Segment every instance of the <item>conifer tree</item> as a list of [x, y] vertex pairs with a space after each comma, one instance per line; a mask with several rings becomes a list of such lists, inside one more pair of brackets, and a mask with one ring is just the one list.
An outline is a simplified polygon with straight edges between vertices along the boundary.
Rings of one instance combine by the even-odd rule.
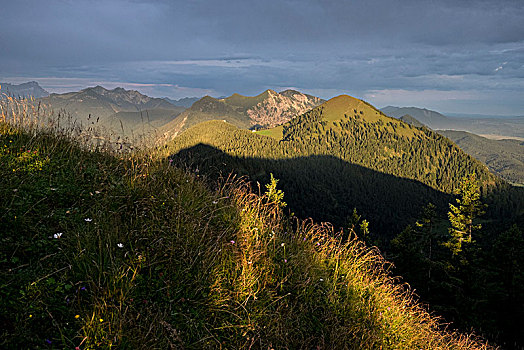
[[449, 204], [450, 210], [448, 216], [451, 226], [449, 229], [450, 237], [448, 241], [443, 244], [450, 249], [455, 256], [462, 251], [463, 244], [468, 244], [472, 242], [472, 232], [481, 228], [481, 224], [474, 224], [474, 219], [483, 214], [485, 206], [480, 200], [480, 191], [477, 178], [475, 173], [467, 174], [462, 180], [458, 192], [459, 198], [456, 199], [457, 205]]
[[275, 203], [279, 205], [280, 207], [284, 207], [288, 204], [283, 201], [284, 195], [283, 191], [279, 189], [276, 188], [279, 180], [275, 178], [274, 177], [272, 173], [270, 173], [270, 183], [266, 184], [266, 191], [265, 193], [267, 197], [270, 201]]

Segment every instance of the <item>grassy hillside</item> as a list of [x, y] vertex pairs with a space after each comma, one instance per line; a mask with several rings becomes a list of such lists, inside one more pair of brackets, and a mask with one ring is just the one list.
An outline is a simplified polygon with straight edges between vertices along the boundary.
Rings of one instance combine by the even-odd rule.
[[516, 140], [507, 139], [499, 140], [492, 140], [473, 134], [461, 131], [445, 130], [439, 131], [439, 133], [449, 138], [467, 153], [486, 164], [493, 173], [498, 175], [507, 181], [515, 184], [524, 185], [524, 142]]
[[287, 219], [282, 212], [280, 202], [270, 195], [255, 195], [240, 181], [224, 181], [218, 188], [208, 189], [198, 178], [198, 174], [181, 171], [168, 160], [148, 151], [142, 156], [91, 150], [71, 138], [69, 133], [55, 129], [37, 130], [26, 125], [23, 118], [7, 118], [8, 122], [0, 122], [0, 225], [2, 249], [0, 253], [0, 345], [4, 348], [196, 348], [221, 348], [428, 349], [480, 349], [489, 347], [465, 336], [445, 332], [412, 298], [410, 293], [388, 276], [384, 261], [375, 250], [370, 250], [353, 237], [343, 243], [330, 227]]

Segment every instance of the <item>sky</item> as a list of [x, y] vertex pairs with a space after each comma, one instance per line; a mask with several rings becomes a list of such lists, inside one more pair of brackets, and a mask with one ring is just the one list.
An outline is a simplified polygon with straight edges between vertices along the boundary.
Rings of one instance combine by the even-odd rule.
[[442, 112], [496, 115], [524, 115], [524, 0], [369, 0], [359, 1], [301, 0], [254, 1], [248, 0], [187, 0], [183, 1], [105, 0], [0, 0], [0, 82], [17, 83], [35, 80], [48, 91], [60, 93], [101, 85], [107, 88], [122, 87], [136, 90], [154, 97], [226, 96], [236, 93], [251, 96], [270, 88], [278, 91], [291, 88], [327, 99], [342, 94], [348, 94], [365, 100], [378, 107], [390, 105], [424, 107]]

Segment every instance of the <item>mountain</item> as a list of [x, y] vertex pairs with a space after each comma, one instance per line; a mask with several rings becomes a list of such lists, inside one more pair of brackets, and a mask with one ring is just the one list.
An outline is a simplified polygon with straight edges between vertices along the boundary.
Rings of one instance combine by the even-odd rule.
[[413, 107], [400, 107], [388, 106], [381, 109], [382, 112], [389, 116], [397, 118], [401, 118], [405, 115], [409, 115], [417, 120], [421, 123], [433, 129], [439, 129], [448, 125], [451, 123], [451, 120], [447, 117], [438, 112], [430, 110]]
[[399, 118], [401, 120], [406, 123], [416, 127], [421, 127], [425, 125], [419, 121], [415, 118], [408, 114], [405, 115]]
[[143, 135], [154, 131], [171, 121], [186, 108], [175, 106], [163, 99], [149, 97], [133, 90], [127, 90], [120, 88], [109, 90], [100, 86], [96, 86], [79, 91], [62, 94], [53, 94], [39, 100], [49, 106], [57, 112], [63, 110], [72, 116], [72, 119], [84, 125], [91, 125], [105, 129], [120, 136], [129, 136]]
[[509, 182], [517, 184], [524, 185], [524, 141], [508, 139], [498, 140], [493, 140], [463, 131], [442, 130], [437, 132], [454, 141], [459, 147], [467, 153], [486, 164], [492, 172]]
[[180, 132], [192, 126], [204, 121], [215, 120], [223, 120], [244, 129], [266, 127], [272, 127], [288, 121], [294, 117], [301, 114], [325, 101], [321, 99], [292, 90], [288, 90], [278, 93], [272, 90], [267, 90], [257, 96], [249, 97], [238, 94], [234, 94], [226, 98], [217, 99], [209, 96], [204, 97], [195, 103], [164, 128], [165, 132], [165, 137], [169, 139], [175, 136]]
[[50, 94], [45, 90], [35, 81], [24, 83], [16, 85], [7, 83], [0, 83], [0, 99], [6, 96], [5, 95], [13, 97], [19, 97], [26, 98], [31, 96], [35, 98], [45, 97]]
[[469, 173], [474, 172], [478, 174], [486, 189], [504, 185], [503, 181], [491, 174], [486, 166], [462, 151], [448, 139], [426, 128], [417, 128], [384, 114], [365, 102], [349, 96], [344, 95], [332, 99], [278, 127], [259, 131], [255, 133], [239, 129], [223, 121], [217, 121], [196, 125], [175, 138], [168, 149], [182, 162], [212, 169], [221, 169], [223, 173], [232, 171], [246, 175], [261, 183], [267, 182], [270, 172], [281, 180], [282, 187], [293, 211], [302, 217], [312, 217], [319, 221], [329, 221], [338, 226], [344, 226], [355, 207], [373, 224], [374, 231], [389, 235], [394, 228], [401, 229], [413, 219], [413, 214], [429, 202], [437, 203], [444, 210], [458, 184], [457, 180]]
[[167, 97], [162, 98], [175, 106], [189, 108], [195, 102], [199, 100], [199, 98], [195, 97], [187, 97], [176, 100], [171, 99]]
[[397, 118], [400, 118], [407, 114], [415, 118], [420, 122], [429, 127], [436, 130], [452, 130], [465, 131], [492, 138], [499, 138], [502, 136], [520, 138], [524, 139], [524, 117], [507, 117], [493, 118], [483, 117], [477, 118], [455, 117], [445, 116], [438, 112], [426, 109], [411, 107], [396, 107], [388, 106], [380, 110], [387, 115]]

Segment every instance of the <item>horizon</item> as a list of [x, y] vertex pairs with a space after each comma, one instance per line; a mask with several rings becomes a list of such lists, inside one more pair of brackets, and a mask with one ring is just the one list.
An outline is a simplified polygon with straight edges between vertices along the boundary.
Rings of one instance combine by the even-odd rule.
[[[35, 82], [36, 83], [50, 94], [61, 94], [72, 93], [99, 86], [107, 90], [114, 90], [120, 88], [129, 91], [136, 91], [149, 97], [158, 98], [162, 99], [167, 98], [175, 101], [187, 98], [195, 98], [200, 99], [206, 96], [209, 96], [217, 99], [221, 99], [229, 97], [234, 94], [237, 94], [248, 97], [254, 97], [270, 89], [264, 90], [256, 94], [246, 95], [236, 93], [226, 96], [214, 96], [210, 95], [196, 96], [185, 96], [177, 98], [172, 98], [168, 96], [151, 96], [139, 90], [131, 88], [132, 89], [127, 89], [120, 86], [111, 87], [111, 88], [99, 84], [80, 88], [81, 89], [62, 92], [54, 92], [50, 91], [37, 81], [34, 80], [18, 83], [14, 83], [3, 81], [0, 84], [5, 83], [16, 85]], [[381, 110], [388, 107], [401, 108], [414, 108], [428, 110], [434, 112], [436, 112], [448, 117], [467, 118], [471, 118], [475, 117], [480, 118], [505, 118], [524, 117], [524, 113], [520, 115], [514, 114], [510, 115], [496, 114], [464, 113], [449, 111], [443, 111], [430, 109], [425, 106], [410, 106], [392, 105], [376, 106], [371, 104], [376, 108]], [[342, 94], [333, 96], [326, 98], [322, 98], [327, 101], [341, 95], [349, 95], [343, 92]], [[303, 93], [304, 92], [295, 89], [291, 89], [276, 90], [275, 92], [280, 93], [287, 90], [294, 90]]]

